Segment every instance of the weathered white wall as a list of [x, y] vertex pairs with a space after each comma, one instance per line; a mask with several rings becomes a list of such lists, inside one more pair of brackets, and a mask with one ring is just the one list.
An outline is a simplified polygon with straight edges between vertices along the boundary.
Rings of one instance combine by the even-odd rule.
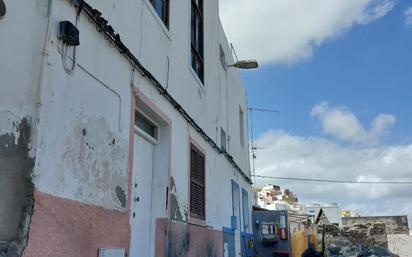
[[[47, 0], [36, 0], [28, 2], [22, 1], [5, 1], [7, 12], [5, 16], [0, 20], [0, 48], [2, 55], [0, 59], [0, 134], [9, 133], [13, 133], [13, 122], [18, 123], [25, 117], [36, 118], [36, 103], [42, 63], [42, 48], [46, 31], [47, 15]], [[36, 122], [32, 121], [34, 126]]]
[[[41, 109], [40, 117], [36, 168], [35, 173], [37, 190], [65, 198], [72, 199], [113, 209], [125, 209], [124, 197], [127, 192], [128, 174], [130, 107], [130, 72], [127, 62], [123, 59], [117, 57], [117, 52], [104, 41], [99, 39], [99, 35], [95, 28], [88, 23], [85, 16], [81, 16], [78, 27], [81, 32], [81, 46], [77, 48], [77, 57], [78, 65], [73, 74], [69, 75], [64, 72], [61, 57], [57, 50], [58, 44], [56, 37], [58, 21], [69, 20], [74, 23], [76, 11], [67, 1], [54, 1], [52, 12], [51, 30], [51, 36], [49, 40], [49, 52], [45, 73], [47, 78], [42, 86]], [[117, 188], [124, 192], [120, 197], [116, 193]]]
[[[150, 10], [150, 6], [143, 2], [144, 16], [143, 36], [141, 50], [141, 60], [162, 84], [169, 86], [169, 91], [216, 143], [220, 146], [220, 128], [224, 128], [231, 139], [228, 145], [228, 151], [245, 172], [249, 172], [248, 146], [245, 104], [246, 100], [245, 92], [237, 70], [232, 68], [225, 71], [220, 62], [220, 43], [223, 47], [229, 64], [233, 63], [231, 52], [218, 17], [218, 1], [205, 1], [205, 82], [202, 86], [197, 79], [190, 65], [190, 0], [183, 3], [171, 3], [170, 31], [165, 30], [159, 23], [157, 18]], [[226, 160], [224, 156], [218, 154], [201, 138], [154, 88], [148, 81], [139, 77], [136, 81], [136, 86], [155, 103], [173, 120], [172, 137], [172, 173], [177, 191], [177, 197], [183, 218], [188, 211], [188, 190], [189, 136], [206, 150], [207, 192], [207, 224], [217, 229], [230, 226], [230, 217], [232, 213], [231, 179], [233, 179], [249, 192], [249, 199], [251, 203], [251, 188]], [[239, 114], [239, 106], [245, 111], [245, 143], [243, 148], [240, 143]], [[170, 61], [169, 82], [167, 82], [167, 56]]]
[[[0, 241], [15, 241], [14, 249], [8, 250], [11, 255], [20, 253], [22, 245], [18, 239], [26, 237], [27, 233], [25, 229], [26, 219], [31, 210], [32, 196], [33, 191], [30, 179], [33, 167], [33, 159], [35, 155], [35, 133], [37, 117], [37, 104], [36, 100], [42, 64], [42, 51], [43, 39], [46, 33], [47, 1], [39, 0], [26, 2], [5, 0], [7, 12], [0, 20], [0, 50], [1, 54], [0, 63], [0, 199]], [[0, 256], [3, 251], [7, 251], [8, 245], [0, 245]]]
[[[206, 151], [207, 189], [207, 224], [216, 229], [230, 226], [232, 211], [231, 179], [249, 192], [249, 202], [253, 201], [251, 187], [228, 162], [224, 156], [216, 153], [148, 81], [137, 73], [133, 75], [130, 63], [112, 47], [88, 20], [84, 13], [80, 17], [78, 27], [80, 31], [80, 45], [77, 49], [77, 66], [73, 74], [69, 75], [64, 72], [56, 34], [58, 21], [68, 20], [75, 24], [76, 10], [69, 0], [51, 0], [50, 36], [47, 41], [47, 54], [42, 66], [43, 39], [46, 33], [46, 22], [47, 0], [28, 1], [15, 0], [7, 1], [8, 13], [0, 23], [0, 32], [10, 36], [0, 38], [0, 50], [5, 54], [0, 60], [1, 93], [0, 98], [0, 110], [10, 111], [21, 118], [27, 115], [37, 117], [36, 106], [40, 107], [36, 150], [35, 185], [38, 190], [58, 196], [112, 209], [126, 210], [116, 190], [119, 186], [127, 195], [128, 189], [128, 169], [132, 80], [134, 86], [142, 92], [172, 120], [171, 139], [171, 175], [174, 179], [177, 202], [185, 222], [188, 208], [189, 139], [193, 139]], [[245, 172], [249, 174], [249, 164], [245, 100], [245, 92], [236, 69], [232, 68], [225, 71], [220, 62], [220, 43], [224, 48], [228, 63], [234, 62], [218, 17], [218, 1], [205, 1], [205, 84], [200, 84], [190, 65], [190, 1], [171, 1], [170, 18], [170, 31], [163, 26], [147, 0], [102, 1], [90, 0], [89, 4], [98, 9], [120, 35], [127, 46], [142, 63], [162, 84], [216, 143], [220, 146], [220, 127], [224, 128], [230, 139], [227, 149], [234, 159]], [[240, 145], [239, 106], [245, 112], [245, 146]], [[38, 94], [40, 105], [35, 104]]]

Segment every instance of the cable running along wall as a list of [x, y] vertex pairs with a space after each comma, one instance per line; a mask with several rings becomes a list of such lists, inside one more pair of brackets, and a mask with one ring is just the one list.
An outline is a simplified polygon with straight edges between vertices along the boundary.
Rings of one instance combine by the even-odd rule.
[[79, 12], [84, 11], [89, 18], [96, 24], [98, 31], [105, 34], [105, 38], [115, 45], [121, 54], [125, 57], [140, 71], [143, 76], [151, 82], [161, 95], [163, 95], [184, 118], [203, 138], [212, 148], [220, 154], [223, 154], [226, 158], [248, 183], [252, 184], [251, 180], [235, 161], [231, 155], [225, 152], [221, 151], [219, 147], [206, 133], [184, 109], [168, 92], [161, 84], [139, 61], [124, 44], [121, 39], [119, 34], [115, 32], [113, 28], [106, 19], [102, 17], [102, 13], [96, 9], [92, 8], [88, 3], [83, 0], [70, 0], [76, 8], [79, 8]]

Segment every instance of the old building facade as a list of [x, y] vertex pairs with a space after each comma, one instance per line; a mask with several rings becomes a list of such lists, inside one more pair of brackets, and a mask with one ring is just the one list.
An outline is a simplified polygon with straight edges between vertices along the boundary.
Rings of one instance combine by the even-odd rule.
[[[251, 211], [252, 197], [248, 149], [246, 95], [237, 70], [230, 66], [234, 61], [219, 19], [218, 1], [187, 0], [183, 1], [153, 0], [100, 1], [64, 0], [2, 0], [5, 7], [0, 20], [0, 147], [0, 256], [60, 257], [121, 256], [143, 257], [156, 256], [238, 256], [242, 254], [241, 243], [251, 232]], [[79, 42], [75, 42], [75, 31], [79, 31]]]

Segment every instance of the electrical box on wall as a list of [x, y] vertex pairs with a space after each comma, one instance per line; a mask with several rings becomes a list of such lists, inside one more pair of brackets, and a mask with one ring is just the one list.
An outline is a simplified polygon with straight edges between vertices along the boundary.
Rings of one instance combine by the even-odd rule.
[[125, 249], [121, 248], [100, 248], [99, 251], [99, 257], [125, 257]]
[[235, 215], [231, 216], [231, 228], [235, 230], [237, 229], [238, 219], [237, 221], [237, 216], [233, 216]]
[[80, 45], [79, 38], [79, 30], [69, 21], [63, 21], [59, 23], [58, 28], [58, 33], [57, 37], [69, 46], [76, 46]]

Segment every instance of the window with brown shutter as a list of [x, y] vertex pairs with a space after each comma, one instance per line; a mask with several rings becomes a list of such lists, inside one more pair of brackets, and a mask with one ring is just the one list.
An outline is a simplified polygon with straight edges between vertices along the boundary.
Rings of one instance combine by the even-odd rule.
[[198, 219], [205, 220], [205, 206], [206, 202], [205, 195], [205, 156], [197, 147], [192, 144], [190, 151], [190, 165], [191, 163], [190, 170], [190, 216]]

